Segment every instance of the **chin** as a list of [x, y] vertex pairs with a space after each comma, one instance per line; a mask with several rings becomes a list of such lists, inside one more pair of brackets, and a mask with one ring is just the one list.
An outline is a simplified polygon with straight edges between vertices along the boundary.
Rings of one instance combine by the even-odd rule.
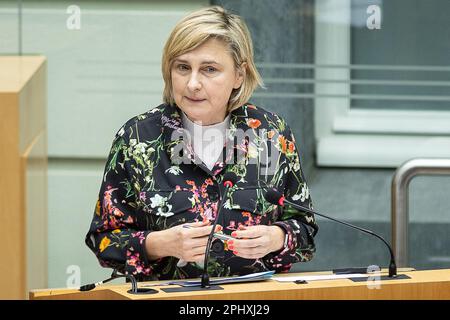
[[193, 121], [200, 121], [201, 119], [205, 119], [205, 112], [202, 112], [202, 110], [200, 110], [194, 107], [180, 107], [180, 108], [188, 117], [190, 119]]

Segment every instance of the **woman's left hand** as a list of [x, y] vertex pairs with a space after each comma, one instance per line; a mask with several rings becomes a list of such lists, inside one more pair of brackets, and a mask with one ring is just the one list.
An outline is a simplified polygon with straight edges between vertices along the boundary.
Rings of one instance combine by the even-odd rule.
[[228, 241], [228, 249], [232, 250], [235, 255], [247, 259], [256, 259], [261, 258], [268, 254], [268, 253], [278, 251], [283, 247], [285, 235], [285, 231], [281, 227], [275, 226], [258, 225], [256, 226], [244, 227], [246, 229], [234, 231], [231, 235], [236, 239]]

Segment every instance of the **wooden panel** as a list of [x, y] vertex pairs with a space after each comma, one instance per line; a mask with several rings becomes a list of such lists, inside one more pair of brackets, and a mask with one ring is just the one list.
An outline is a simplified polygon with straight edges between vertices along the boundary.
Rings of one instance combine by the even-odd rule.
[[10, 93], [4, 93], [0, 92], [0, 137], [0, 166], [1, 170], [0, 179], [0, 222], [3, 236], [2, 239], [2, 255], [0, 255], [0, 299], [11, 298], [22, 298], [22, 293], [25, 289], [25, 284], [22, 276], [24, 271], [22, 262], [24, 259], [24, 240], [18, 235], [23, 235], [24, 231], [23, 226], [23, 208], [21, 200], [21, 195], [23, 194], [22, 183], [20, 176], [19, 135], [19, 114], [17, 106], [18, 102], [18, 96]]
[[20, 134], [20, 153], [24, 155], [25, 149], [29, 148], [38, 135], [42, 134], [46, 129], [47, 116], [46, 83], [47, 83], [46, 72], [47, 65], [44, 57], [31, 57], [34, 61], [34, 66], [30, 64], [30, 67], [36, 68], [32, 78], [28, 80], [26, 84], [24, 84], [20, 92], [19, 98]]
[[[37, 279], [41, 281], [41, 287], [46, 285], [47, 261], [46, 248], [48, 243], [43, 235], [46, 231], [46, 218], [47, 189], [43, 181], [46, 181], [47, 156], [46, 129], [45, 123], [46, 115], [46, 84], [45, 57], [39, 56], [13, 57], [4, 55], [0, 60], [0, 133], [2, 137], [0, 141], [0, 178], [0, 200], [2, 205], [0, 209], [0, 221], [2, 229], [3, 241], [2, 245], [3, 251], [0, 262], [0, 299], [24, 299], [29, 288], [28, 279], [30, 283]], [[29, 263], [27, 257], [36, 258], [33, 254], [39, 254], [38, 259]], [[27, 223], [34, 226], [29, 238]]]
[[26, 239], [26, 263], [27, 291], [31, 289], [44, 288], [48, 286], [48, 276], [47, 272], [48, 256], [48, 250], [47, 239], [48, 235], [47, 220], [47, 214], [48, 210], [47, 205], [47, 138], [46, 131], [42, 131], [34, 140], [22, 158], [24, 167], [26, 192], [25, 193], [26, 201], [25, 201]]
[[156, 287], [160, 292], [156, 294], [147, 295], [132, 295], [127, 293], [131, 284], [119, 285], [105, 285], [88, 292], [80, 292], [76, 290], [62, 289], [38, 290], [30, 292], [30, 299], [121, 299], [144, 300], [160, 299], [219, 300], [232, 300], [239, 299], [256, 300], [293, 299], [297, 300], [314, 299], [410, 299], [450, 299], [450, 269], [438, 270], [413, 271], [403, 272], [412, 278], [410, 279], [381, 281], [380, 289], [369, 289], [366, 282], [353, 282], [347, 279], [320, 281], [311, 281], [307, 284], [282, 283], [271, 280], [254, 283], [228, 284], [222, 286], [224, 290], [205, 291], [174, 293], [167, 293], [160, 291], [161, 287]]

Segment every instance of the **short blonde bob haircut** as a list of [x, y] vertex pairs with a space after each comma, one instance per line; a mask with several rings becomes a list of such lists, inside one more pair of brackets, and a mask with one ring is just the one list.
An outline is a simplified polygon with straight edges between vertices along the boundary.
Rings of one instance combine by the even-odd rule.
[[242, 63], [246, 62], [244, 78], [242, 85], [237, 89], [233, 89], [228, 104], [228, 111], [235, 109], [244, 104], [249, 100], [254, 90], [259, 86], [264, 87], [262, 79], [256, 68], [253, 58], [253, 47], [251, 37], [245, 22], [237, 15], [229, 13], [220, 6], [211, 6], [191, 13], [178, 22], [169, 37], [164, 47], [162, 59], [162, 72], [165, 85], [163, 95], [163, 99], [165, 103], [175, 105], [172, 91], [171, 70], [174, 59], [179, 56], [198, 47], [211, 38], [219, 39], [225, 42], [233, 59], [237, 71], [243, 71], [241, 68]]

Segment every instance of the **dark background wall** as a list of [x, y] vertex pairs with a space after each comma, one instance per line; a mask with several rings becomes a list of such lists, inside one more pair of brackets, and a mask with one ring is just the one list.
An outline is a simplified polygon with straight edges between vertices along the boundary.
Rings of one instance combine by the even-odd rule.
[[[244, 18], [252, 35], [257, 66], [266, 83], [267, 90], [257, 90], [251, 102], [275, 112], [284, 117], [292, 129], [300, 146], [303, 166], [310, 188], [315, 209], [324, 213], [374, 231], [380, 234], [390, 243], [391, 237], [390, 196], [391, 180], [395, 169], [343, 168], [321, 167], [315, 166], [314, 105], [313, 99], [292, 97], [292, 94], [313, 93], [313, 85], [282, 83], [275, 83], [270, 79], [309, 79], [314, 78], [313, 70], [296, 68], [290, 64], [314, 64], [314, 30], [314, 0], [211, 0], [211, 4], [220, 5]], [[410, 187], [410, 266], [418, 268], [450, 268], [450, 202], [447, 197], [450, 192], [450, 177], [426, 177], [414, 179]], [[335, 268], [376, 265], [386, 267], [389, 261], [388, 251], [381, 241], [351, 229], [323, 219], [319, 218], [319, 232], [316, 237], [317, 254], [311, 262], [296, 264], [291, 271], [316, 270], [327, 270]], [[286, 67], [270, 66], [276, 63]]]
[[[313, 70], [274, 67], [269, 64], [313, 63], [314, 57], [314, 19], [313, 15], [314, 1], [310, 0], [212, 0], [211, 4], [221, 6], [228, 10], [241, 16], [245, 20], [252, 36], [257, 66], [264, 80], [271, 78], [281, 79], [292, 78], [314, 78]], [[267, 90], [258, 90], [251, 101], [257, 105], [272, 111], [285, 118], [292, 129], [301, 150], [302, 162], [307, 179], [311, 177], [314, 166], [314, 128], [313, 124], [314, 112], [312, 99], [286, 97], [283, 93], [294, 93], [311, 92], [313, 89], [312, 85], [305, 85], [281, 83], [272, 83], [268, 80], [266, 84]], [[275, 97], [266, 97], [271, 94]]]

